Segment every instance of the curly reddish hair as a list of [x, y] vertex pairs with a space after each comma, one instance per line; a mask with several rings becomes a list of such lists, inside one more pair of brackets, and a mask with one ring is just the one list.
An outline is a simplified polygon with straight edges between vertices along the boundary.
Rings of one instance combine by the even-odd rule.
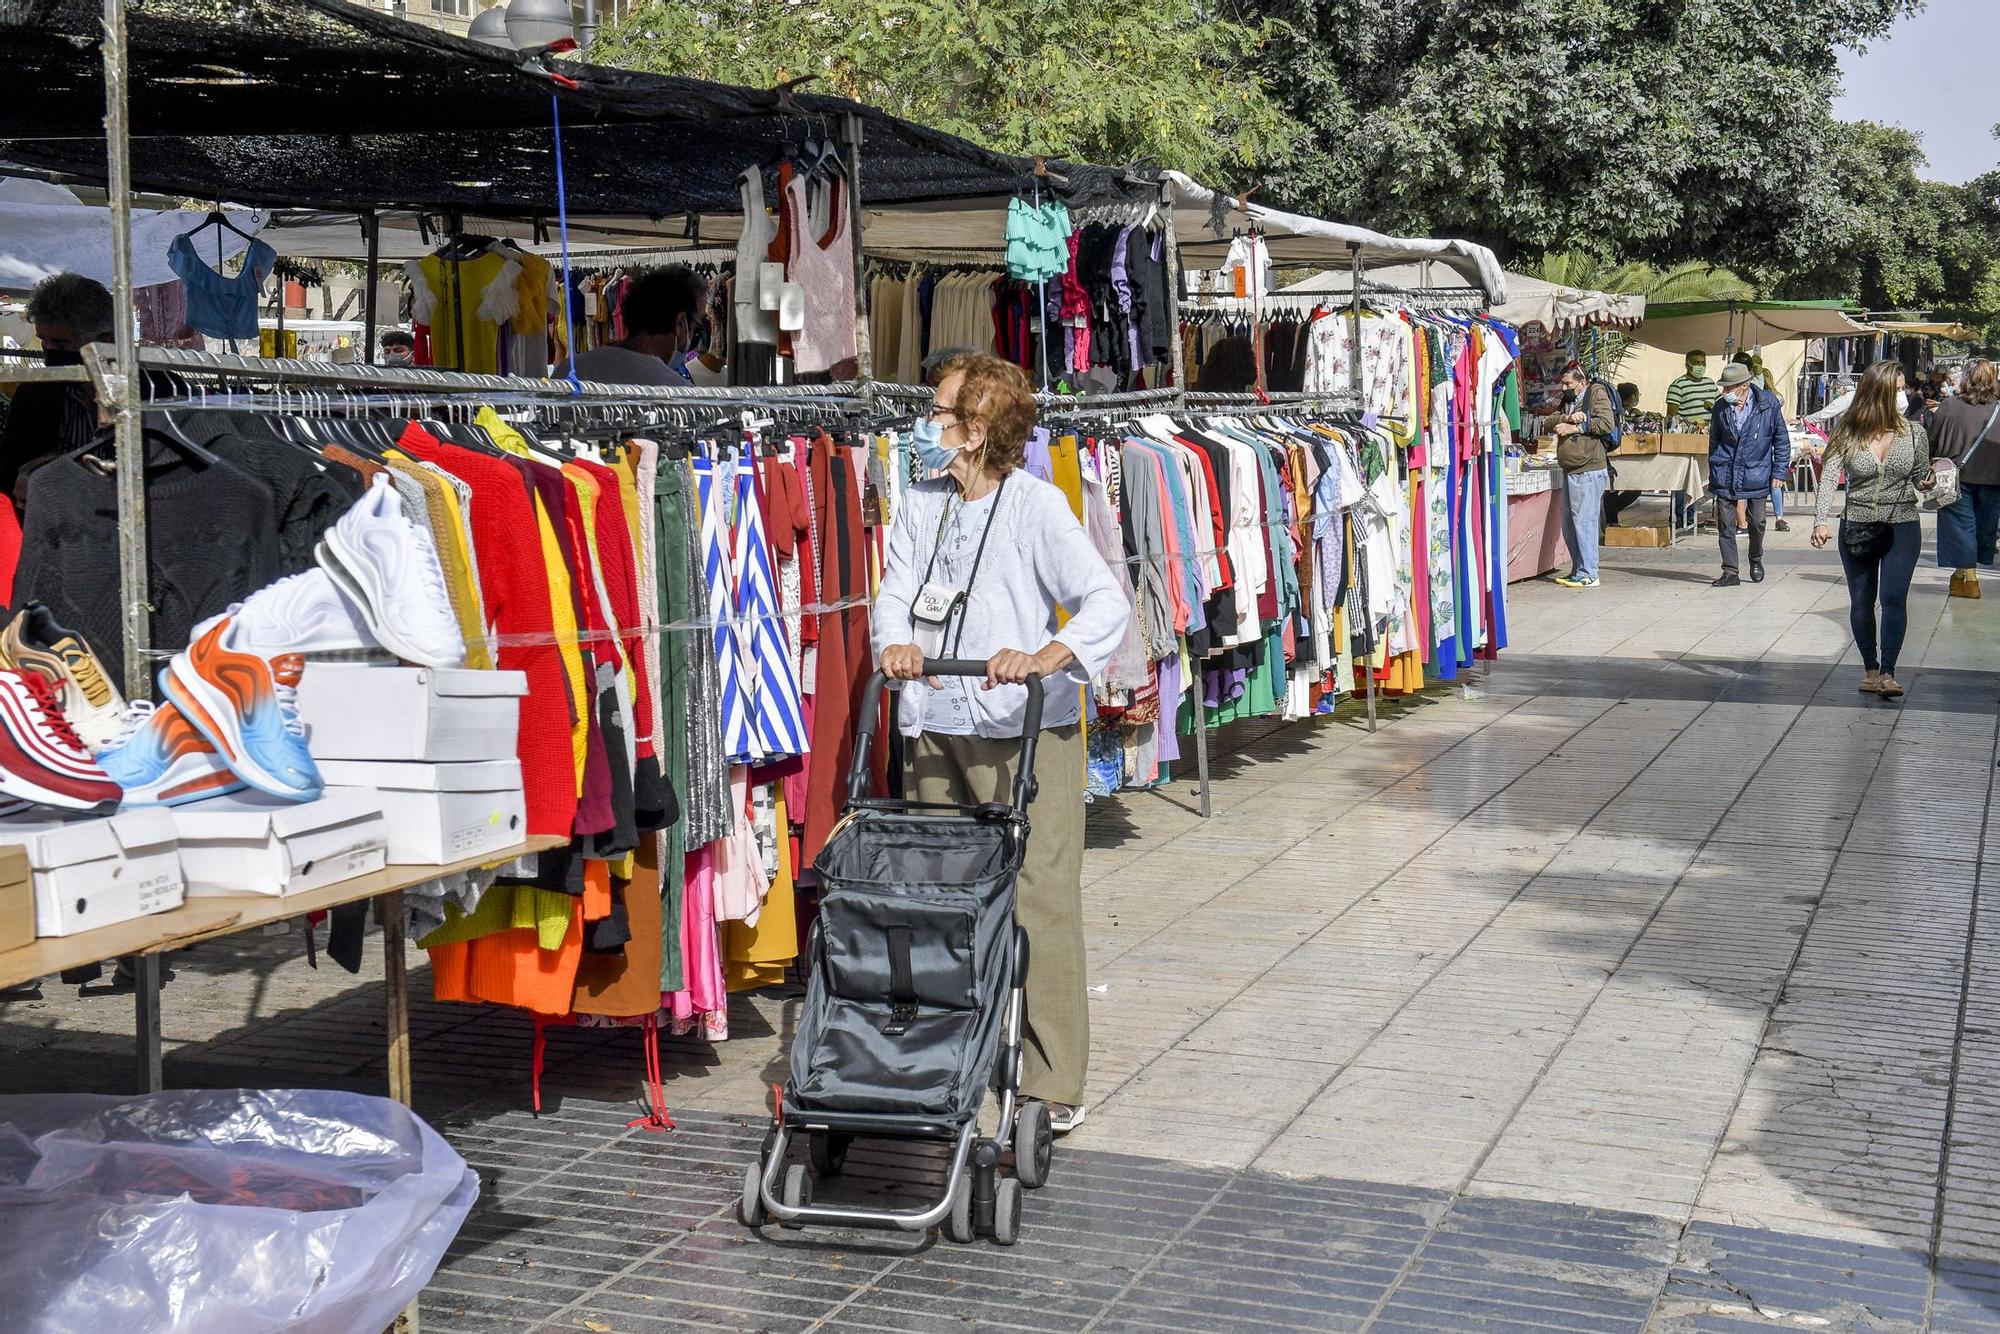
[[999, 478], [1023, 465], [1027, 438], [1037, 420], [1037, 407], [1028, 378], [1019, 366], [991, 355], [973, 354], [952, 359], [942, 369], [942, 377], [963, 376], [953, 405], [961, 422], [980, 422], [987, 431], [980, 461], [988, 472]]

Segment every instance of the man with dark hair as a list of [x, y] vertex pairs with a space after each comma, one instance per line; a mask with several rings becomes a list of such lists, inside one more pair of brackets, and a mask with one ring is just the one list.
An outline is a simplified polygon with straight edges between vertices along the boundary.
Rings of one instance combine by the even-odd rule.
[[619, 307], [626, 334], [619, 341], [578, 354], [574, 362], [577, 378], [598, 383], [686, 387], [694, 379], [682, 365], [684, 355], [694, 350], [708, 295], [708, 283], [689, 266], [677, 265], [643, 273], [627, 286]]
[[414, 365], [415, 340], [409, 331], [399, 329], [389, 329], [380, 334], [381, 366], [393, 368], [405, 368]]
[[[99, 427], [94, 393], [88, 384], [26, 384], [13, 394], [0, 444], [0, 492], [20, 500], [23, 477], [43, 460], [84, 445]], [[116, 318], [112, 296], [103, 285], [83, 275], [69, 272], [50, 275], [35, 286], [25, 306], [48, 365], [80, 365], [86, 344], [112, 342]]]

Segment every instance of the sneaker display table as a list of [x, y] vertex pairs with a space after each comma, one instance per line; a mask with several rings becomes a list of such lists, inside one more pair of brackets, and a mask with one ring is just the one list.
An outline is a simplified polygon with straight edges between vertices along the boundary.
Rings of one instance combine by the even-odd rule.
[[[408, 1105], [411, 1095], [407, 960], [404, 945], [402, 891], [451, 874], [505, 863], [518, 857], [564, 845], [568, 840], [558, 836], [539, 836], [512, 847], [446, 865], [390, 865], [379, 871], [291, 896], [191, 897], [179, 908], [72, 935], [39, 939], [30, 945], [0, 953], [0, 987], [12, 986], [73, 968], [127, 956], [158, 955], [204, 941], [364, 900], [378, 900], [384, 938], [389, 1094]], [[142, 1017], [139, 1025], [140, 1069], [159, 1069], [159, 1025]]]

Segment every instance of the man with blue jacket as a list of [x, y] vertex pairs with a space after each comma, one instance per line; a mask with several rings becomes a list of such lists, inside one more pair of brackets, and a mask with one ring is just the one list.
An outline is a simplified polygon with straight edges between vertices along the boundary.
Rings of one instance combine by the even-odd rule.
[[1716, 502], [1716, 519], [1723, 573], [1711, 586], [1728, 587], [1740, 585], [1737, 545], [1737, 531], [1748, 528], [1751, 580], [1758, 583], [1764, 579], [1763, 553], [1767, 511], [1773, 492], [1783, 486], [1790, 464], [1790, 439], [1781, 404], [1774, 394], [1754, 383], [1751, 367], [1734, 362], [1723, 369], [1719, 382], [1722, 395], [1714, 404], [1710, 420], [1709, 489]]

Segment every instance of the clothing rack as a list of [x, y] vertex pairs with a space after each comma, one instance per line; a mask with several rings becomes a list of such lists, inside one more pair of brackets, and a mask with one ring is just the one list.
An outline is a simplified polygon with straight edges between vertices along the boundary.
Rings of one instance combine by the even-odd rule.
[[169, 348], [146, 348], [136, 353], [139, 369], [284, 384], [327, 386], [380, 392], [468, 397], [486, 401], [494, 397], [583, 402], [678, 404], [737, 404], [862, 398], [868, 387], [861, 381], [841, 381], [823, 385], [766, 387], [615, 385], [557, 379], [276, 358], [267, 358]]

